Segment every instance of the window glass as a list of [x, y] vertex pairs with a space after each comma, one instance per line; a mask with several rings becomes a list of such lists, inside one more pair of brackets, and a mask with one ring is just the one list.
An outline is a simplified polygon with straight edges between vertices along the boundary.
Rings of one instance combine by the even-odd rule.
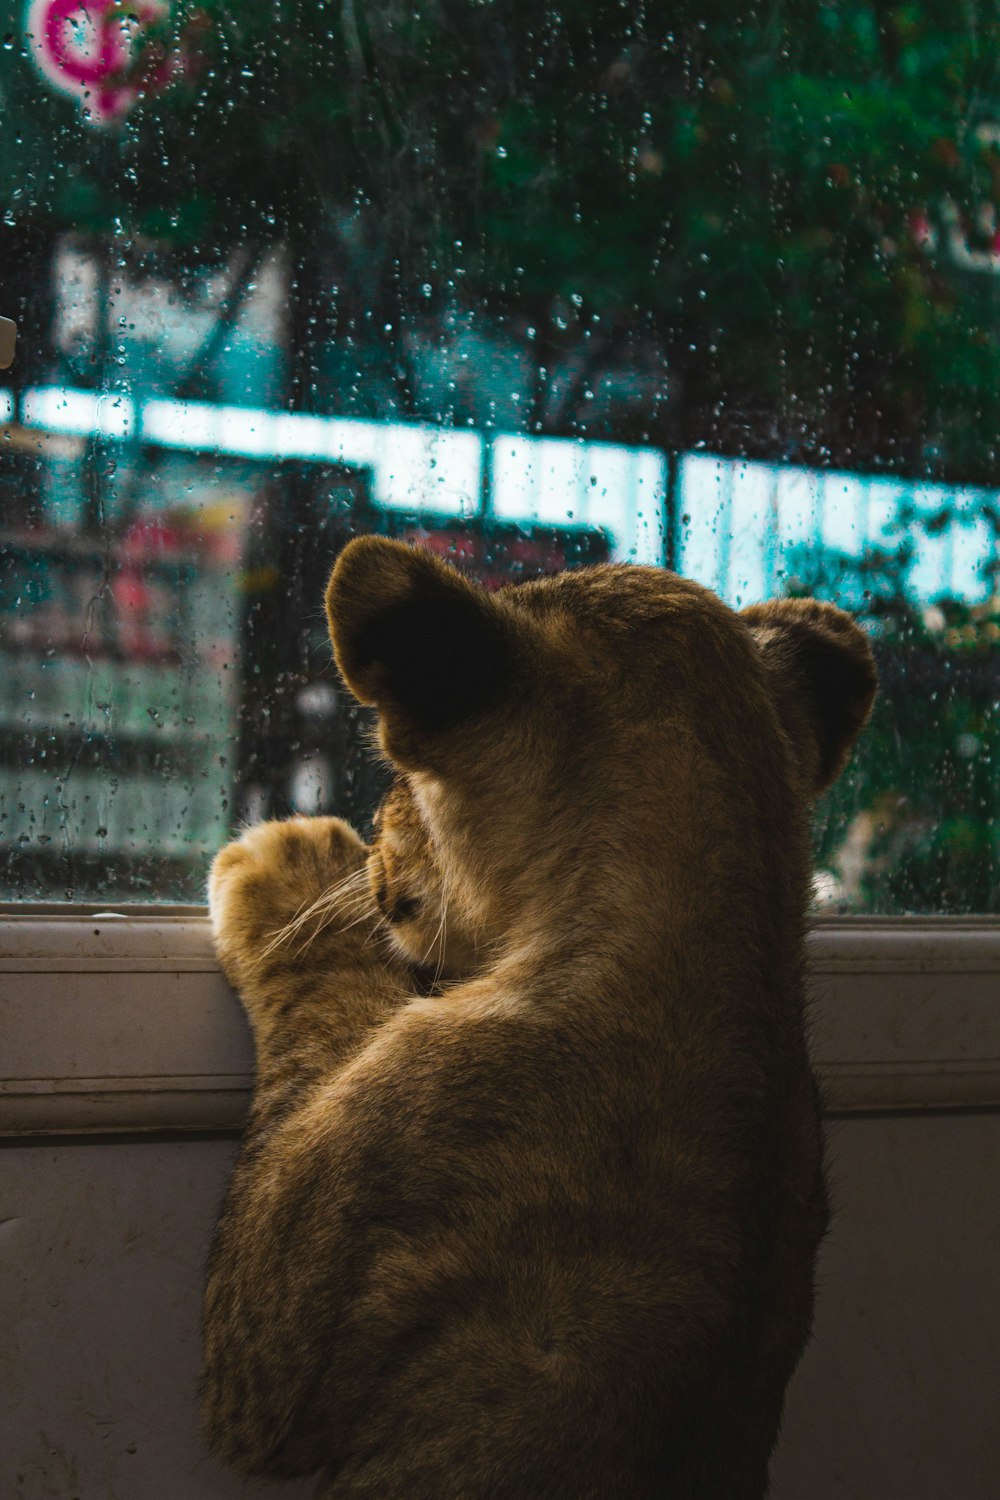
[[878, 711], [849, 771], [817, 811], [817, 900], [823, 910], [990, 913], [1000, 906], [1000, 613], [996, 391], [1000, 297], [1000, 25], [988, 5], [837, 3], [624, 5], [597, 0], [435, 0], [425, 5], [199, 0], [28, 0], [0, 30], [0, 313], [18, 322], [16, 358], [0, 375], [0, 894], [17, 899], [201, 900], [210, 856], [240, 822], [333, 809], [364, 827], [381, 787], [362, 712], [345, 700], [329, 661], [321, 594], [333, 558], [351, 535], [379, 530], [436, 550], [490, 585], [608, 559], [675, 568], [710, 585], [736, 606], [781, 593], [811, 593], [854, 609], [870, 633], [882, 676]]

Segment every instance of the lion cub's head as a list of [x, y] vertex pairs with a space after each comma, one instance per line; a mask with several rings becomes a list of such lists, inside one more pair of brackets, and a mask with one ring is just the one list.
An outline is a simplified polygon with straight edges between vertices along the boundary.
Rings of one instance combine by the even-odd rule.
[[411, 959], [458, 973], [508, 943], [559, 933], [566, 944], [614, 940], [650, 946], [664, 920], [767, 933], [804, 910], [808, 897], [808, 813], [812, 800], [839, 772], [872, 704], [876, 677], [866, 638], [849, 617], [828, 604], [785, 600], [734, 613], [707, 589], [659, 569], [607, 565], [486, 593], [430, 554], [382, 537], [352, 541], [336, 564], [325, 599], [337, 664], [354, 695], [379, 711], [379, 742], [400, 778], [384, 806], [370, 864], [373, 892], [400, 945]]

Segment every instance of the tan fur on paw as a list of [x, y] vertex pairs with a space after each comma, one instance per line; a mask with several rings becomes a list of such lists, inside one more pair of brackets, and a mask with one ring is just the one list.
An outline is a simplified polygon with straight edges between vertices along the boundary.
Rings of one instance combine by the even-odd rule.
[[340, 818], [320, 817], [265, 822], [252, 828], [222, 850], [213, 863], [209, 879], [209, 900], [214, 939], [226, 972], [234, 982], [257, 969], [267, 958], [288, 956], [314, 940], [321, 931], [356, 932], [358, 940], [366, 940], [375, 917], [368, 890], [366, 867], [367, 849], [353, 829]]

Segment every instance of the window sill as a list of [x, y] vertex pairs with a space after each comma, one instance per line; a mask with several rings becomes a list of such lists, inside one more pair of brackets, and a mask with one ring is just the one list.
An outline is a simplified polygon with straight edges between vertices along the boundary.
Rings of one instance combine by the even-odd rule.
[[[0, 910], [0, 1136], [117, 1132], [237, 1130], [244, 1116], [253, 1074], [252, 1047], [238, 1004], [216, 965], [205, 908], [123, 908], [115, 916], [95, 909], [47, 907]], [[820, 919], [810, 939], [814, 1055], [830, 1114], [1000, 1108], [1000, 923], [990, 919]]]

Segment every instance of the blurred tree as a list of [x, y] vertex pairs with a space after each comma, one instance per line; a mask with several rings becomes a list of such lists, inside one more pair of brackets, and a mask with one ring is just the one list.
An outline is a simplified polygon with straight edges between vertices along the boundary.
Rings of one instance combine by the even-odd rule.
[[996, 652], [1000, 637], [1000, 596], [971, 607], [963, 600], [944, 598], [918, 611], [905, 585], [917, 529], [936, 523], [911, 519], [897, 548], [856, 557], [810, 547], [788, 558], [788, 591], [827, 598], [853, 610], [870, 631], [879, 674], [879, 690], [872, 721], [856, 748], [850, 769], [821, 801], [815, 822], [817, 864], [836, 878], [825, 899], [836, 907], [885, 913], [980, 913], [1000, 910], [1000, 720]]
[[838, 878], [833, 903], [846, 909], [892, 913], [932, 912], [946, 914], [997, 912], [1000, 907], [1000, 832], [995, 811], [1000, 803], [1000, 711], [997, 704], [995, 655], [981, 628], [957, 645], [916, 627], [902, 638], [875, 644], [881, 685], [873, 720], [859, 744], [851, 770], [822, 801], [816, 825], [817, 863]]
[[[482, 5], [432, 0], [415, 10], [396, 1], [180, 0], [149, 30], [136, 68], [162, 82], [164, 57], [184, 60], [170, 89], [149, 93], [120, 125], [99, 130], [81, 125], [76, 104], [45, 89], [15, 28], [5, 44], [0, 177], [14, 222], [70, 226], [216, 261], [236, 242], [287, 248], [291, 305], [289, 395], [300, 406], [363, 402], [351, 386], [385, 387], [401, 413], [422, 411], [421, 357], [462, 344], [464, 311], [526, 377], [519, 424], [532, 431], [576, 433], [991, 483], [995, 477], [997, 344], [993, 206], [999, 201], [1000, 15], [989, 0], [892, 5], [883, 0], [788, 0], [775, 4], [704, 0], [648, 8], [603, 0], [498, 0]], [[490, 407], [454, 380], [445, 419], [489, 421]]]

